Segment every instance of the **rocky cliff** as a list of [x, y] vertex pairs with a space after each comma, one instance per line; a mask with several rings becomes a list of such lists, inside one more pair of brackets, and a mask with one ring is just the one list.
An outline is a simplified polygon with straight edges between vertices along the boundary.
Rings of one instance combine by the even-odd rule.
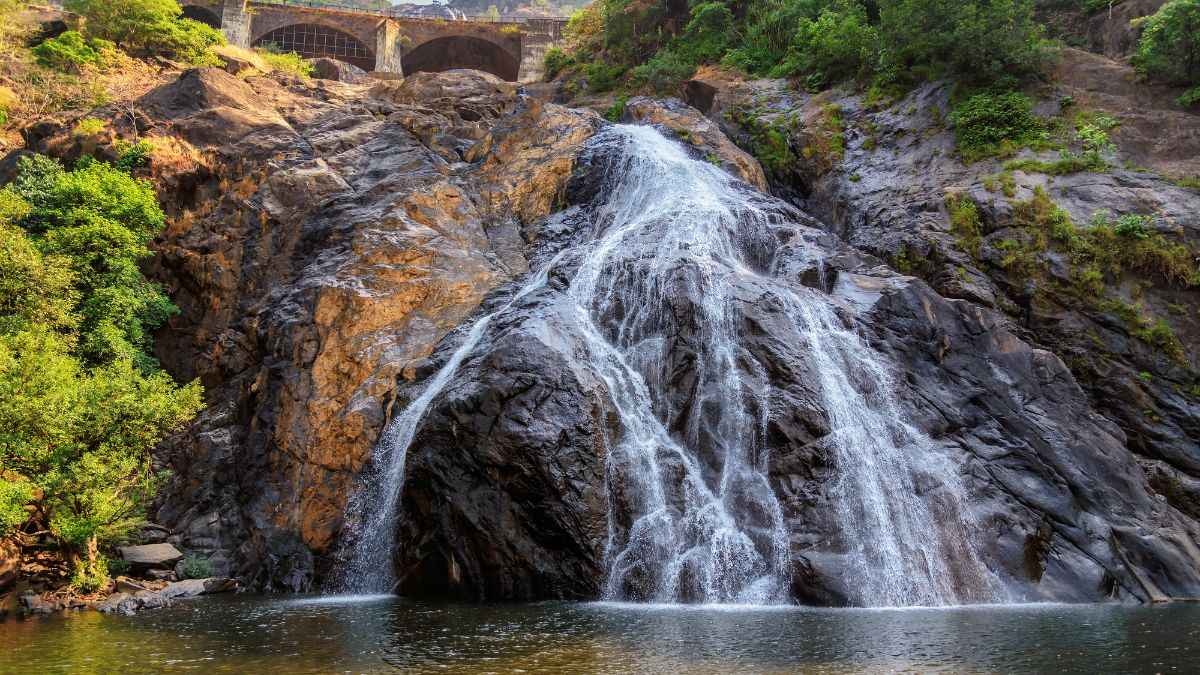
[[[370, 84], [237, 77], [202, 68], [146, 95], [135, 131], [159, 139], [151, 170], [172, 217], [152, 270], [182, 310], [156, 339], [161, 363], [179, 379], [201, 378], [211, 405], [193, 427], [159, 449], [162, 463], [174, 472], [156, 513], [180, 546], [256, 588], [312, 589], [336, 562], [346, 500], [381, 431], [462, 341], [462, 325], [509, 300], [530, 273], [601, 226], [603, 198], [612, 187], [613, 158], [588, 142], [605, 123], [595, 114], [538, 101], [487, 75], [462, 71]], [[1200, 595], [1200, 479], [1195, 381], [1195, 290], [1130, 281], [1148, 306], [1172, 323], [1184, 347], [1183, 362], [1166, 359], [1119, 320], [1049, 295], [1036, 301], [1030, 327], [1020, 326], [1018, 291], [996, 263], [961, 251], [944, 207], [948, 187], [972, 195], [995, 242], [1011, 224], [1012, 202], [1031, 198], [1045, 177], [1016, 174], [1013, 198], [1003, 199], [982, 184], [996, 166], [962, 166], [948, 157], [952, 139], [933, 120], [945, 108], [946, 91], [929, 85], [888, 110], [873, 110], [853, 94], [815, 100], [778, 86], [708, 80], [691, 87], [693, 104], [632, 100], [627, 120], [659, 125], [693, 154], [792, 201], [755, 197], [777, 225], [767, 250], [779, 287], [821, 298], [894, 369], [896, 403], [909, 423], [957, 468], [969, 498], [969, 519], [980, 527], [981, 557], [1015, 600], [1159, 599]], [[610, 391], [555, 338], [559, 295], [576, 262], [567, 257], [551, 270], [546, 289], [499, 317], [421, 422], [409, 453], [395, 562], [402, 593], [484, 600], [598, 597], [605, 576], [605, 548], [623, 486], [606, 473], [610, 440], [621, 432]], [[768, 473], [787, 526], [792, 599], [823, 605], [856, 602], [847, 538], [832, 515], [832, 492], [840, 468], [832, 450], [835, 430], [802, 333], [760, 286], [739, 281], [734, 318], [749, 360], [764, 365], [769, 386]], [[1120, 213], [1159, 207], [1161, 228], [1195, 243], [1200, 197], [1152, 173], [1125, 170], [1055, 179], [1053, 197], [1081, 221], [1098, 205]], [[847, 121], [844, 154], [810, 153], [804, 162], [763, 168], [721, 133], [752, 147], [736, 113], [747, 99], [809, 122], [796, 128], [795, 148], [821, 145], [830, 101]], [[671, 303], [677, 333], [662, 351], [679, 393], [663, 410], [693, 408], [695, 317], [704, 298], [683, 293]], [[78, 151], [66, 127], [46, 127], [30, 134], [30, 148], [66, 156]], [[1188, 158], [1148, 148], [1142, 158], [1178, 169]], [[1191, 123], [1143, 105], [1147, 125]], [[689, 422], [663, 412], [666, 426], [681, 435]]]

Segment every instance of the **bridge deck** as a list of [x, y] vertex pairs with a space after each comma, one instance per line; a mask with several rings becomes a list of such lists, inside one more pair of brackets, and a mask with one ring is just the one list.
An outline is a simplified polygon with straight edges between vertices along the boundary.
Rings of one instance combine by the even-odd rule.
[[400, 18], [412, 20], [443, 21], [456, 21], [523, 24], [533, 21], [541, 21], [567, 23], [570, 17], [557, 15], [545, 16], [467, 14], [457, 11], [453, 17], [430, 15], [409, 9], [374, 9], [340, 4], [323, 0], [249, 0], [254, 4], [290, 6], [309, 9], [357, 13], [392, 18]]

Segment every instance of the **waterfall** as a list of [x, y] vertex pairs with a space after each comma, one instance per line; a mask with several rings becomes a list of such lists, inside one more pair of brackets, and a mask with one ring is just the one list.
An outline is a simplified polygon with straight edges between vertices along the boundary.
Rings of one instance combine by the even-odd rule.
[[567, 279], [561, 324], [571, 339], [554, 340], [567, 358], [590, 370], [605, 386], [617, 425], [607, 440], [606, 487], [608, 503], [604, 599], [650, 602], [785, 603], [790, 597], [792, 563], [787, 522], [768, 475], [771, 386], [767, 368], [748, 349], [741, 334], [738, 291], [749, 286], [780, 306], [803, 342], [832, 431], [829, 440], [839, 473], [830, 495], [846, 546], [847, 579], [864, 605], [939, 605], [994, 600], [992, 579], [974, 549], [963, 489], [955, 470], [931, 441], [905, 422], [893, 391], [893, 380], [881, 357], [836, 315], [826, 295], [779, 276], [772, 260], [782, 211], [713, 164], [689, 158], [683, 147], [651, 128], [619, 125], [606, 128], [592, 140], [591, 150], [614, 158], [608, 185], [592, 208], [593, 229], [588, 240], [558, 254], [505, 306], [474, 323], [455, 352], [419, 395], [386, 429], [347, 515], [359, 535], [342, 575], [344, 591], [387, 591], [393, 584], [390, 560], [407, 451], [421, 418], [498, 316], [531, 292], [544, 287], [550, 269], [559, 266]]
[[346, 561], [335, 573], [333, 587], [344, 593], [386, 593], [394, 590], [395, 582], [391, 560], [395, 542], [395, 525], [404, 481], [407, 453], [418, 426], [432, 402], [446, 387], [462, 363], [478, 344], [493, 319], [509, 309], [531, 293], [545, 285], [548, 273], [558, 257], [534, 275], [521, 290], [498, 310], [482, 317], [471, 326], [461, 344], [425, 387], [421, 394], [402, 410], [388, 425], [375, 446], [370, 466], [358, 477], [357, 487], [347, 505], [344, 538], [351, 543], [350, 549], [342, 554]]

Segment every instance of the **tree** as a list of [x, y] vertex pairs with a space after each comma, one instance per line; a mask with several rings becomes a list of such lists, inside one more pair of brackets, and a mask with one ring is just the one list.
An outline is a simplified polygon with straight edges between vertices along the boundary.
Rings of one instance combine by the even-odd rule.
[[1042, 27], [1034, 17], [1034, 0], [880, 0], [880, 32], [882, 63], [885, 76], [894, 80], [918, 80], [931, 77], [954, 76], [973, 84], [1009, 86], [1038, 72], [1045, 58], [1046, 49]]
[[1181, 103], [1188, 105], [1200, 104], [1200, 0], [1172, 0], [1160, 8], [1158, 12], [1142, 22], [1143, 32], [1133, 62], [1138, 71], [1145, 76], [1171, 84], [1196, 87], [1181, 97]]
[[150, 451], [163, 437], [192, 418], [202, 405], [199, 383], [179, 387], [158, 369], [149, 354], [149, 331], [166, 315], [167, 298], [141, 275], [136, 263], [149, 254], [148, 243], [163, 227], [164, 217], [148, 184], [103, 163], [84, 158], [71, 172], [45, 157], [23, 158], [16, 181], [0, 191], [0, 537], [25, 522], [25, 505], [36, 498], [38, 510], [75, 570], [74, 585], [88, 591], [104, 583], [107, 573], [101, 547], [120, 539], [139, 521], [161, 478], [152, 467]]
[[225, 43], [223, 35], [218, 31], [202, 23], [182, 18], [182, 9], [176, 0], [67, 0], [64, 4], [65, 8], [84, 17], [86, 34], [90, 37], [109, 40], [131, 54], [140, 55], [162, 54], [200, 65], [216, 65], [216, 57], [210, 51], [210, 47]]
[[878, 32], [870, 23], [866, 9], [856, 0], [836, 0], [833, 5], [822, 10], [815, 19], [801, 18], [785, 61], [773, 73], [777, 75], [806, 75], [813, 87], [869, 75], [877, 62]]

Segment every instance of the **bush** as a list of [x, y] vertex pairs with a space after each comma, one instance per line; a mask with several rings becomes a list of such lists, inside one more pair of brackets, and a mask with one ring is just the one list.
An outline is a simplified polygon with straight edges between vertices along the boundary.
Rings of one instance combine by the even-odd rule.
[[619, 96], [614, 102], [606, 111], [604, 115], [607, 120], [614, 123], [619, 122], [624, 115], [628, 99], [626, 96]]
[[118, 169], [127, 173], [131, 173], [136, 169], [147, 164], [153, 149], [153, 145], [150, 141], [143, 139], [133, 143], [118, 141], [117, 148], [119, 155], [114, 165]]
[[1167, 83], [1186, 86], [1200, 84], [1200, 0], [1172, 0], [1165, 4], [1153, 15], [1142, 20], [1143, 31], [1133, 62], [1140, 73], [1150, 78]]
[[1032, 101], [1026, 96], [1018, 92], [1008, 92], [1001, 94], [982, 93], [971, 96], [954, 107], [949, 117], [955, 128], [957, 145], [960, 153], [966, 161], [971, 162], [990, 156], [1010, 154], [1023, 145], [1037, 139], [1043, 130], [1043, 125], [1032, 112]]
[[703, 2], [692, 7], [690, 21], [685, 27], [683, 37], [678, 41], [675, 48], [686, 61], [690, 61], [694, 64], [702, 62], [714, 62], [720, 60], [729, 47], [733, 36], [734, 18], [729, 8], [720, 2]]
[[1045, 60], [1047, 50], [1042, 27], [1034, 17], [1034, 0], [879, 0], [882, 65], [886, 78], [901, 80], [923, 79], [950, 75], [968, 83], [1009, 86], [1038, 73]]
[[221, 32], [199, 22], [182, 18], [182, 10], [176, 0], [66, 0], [63, 7], [85, 17], [87, 36], [111, 41], [123, 49], [135, 55], [162, 55], [183, 60], [196, 65], [219, 65], [219, 60], [211, 51], [211, 47], [226, 43]]
[[147, 330], [155, 324], [159, 304], [169, 304], [159, 290], [142, 277], [137, 264], [148, 252], [144, 245], [162, 228], [162, 215], [148, 185], [102, 163], [82, 161], [78, 169], [69, 172], [45, 157], [22, 158], [16, 179], [0, 193], [0, 380], [0, 526], [7, 530], [18, 524], [16, 506], [34, 496], [54, 538], [78, 562], [71, 583], [87, 593], [105, 584], [108, 572], [98, 546], [117, 540], [139, 521], [161, 478], [151, 464], [150, 449], [168, 433], [193, 417], [203, 403], [198, 383], [180, 388], [165, 374], [150, 371]]
[[612, 90], [627, 70], [624, 66], [599, 62], [588, 63], [584, 68], [584, 74], [590, 90], [595, 93], [600, 93]]
[[184, 579], [204, 579], [213, 576], [213, 568], [210, 560], [196, 556], [188, 555], [184, 560], [182, 566], [182, 574]]
[[66, 31], [57, 37], [46, 40], [32, 48], [32, 52], [40, 64], [63, 71], [78, 72], [85, 66], [101, 66], [103, 44], [95, 46], [76, 31]]
[[877, 60], [878, 32], [870, 25], [865, 9], [855, 0], [838, 0], [834, 5], [822, 11], [816, 19], [801, 19], [785, 60], [771, 72], [776, 76], [807, 76], [809, 89], [816, 89], [832, 83], [855, 78], [864, 78], [871, 73]]
[[636, 85], [646, 87], [659, 94], [673, 93], [678, 90], [683, 82], [692, 77], [696, 69], [696, 63], [683, 55], [677, 52], [665, 48], [644, 64], [637, 67], [633, 70], [633, 80]]
[[573, 64], [572, 58], [558, 47], [548, 49], [544, 58], [544, 80], [548, 82], [554, 79], [561, 71]]
[[85, 594], [95, 593], [106, 586], [109, 582], [109, 572], [106, 558], [100, 554], [88, 559], [82, 559], [77, 563], [73, 572], [70, 585], [74, 589]]
[[269, 45], [255, 50], [272, 69], [300, 77], [311, 77], [314, 72], [314, 66], [302, 56], [295, 52], [282, 52], [274, 45]]

